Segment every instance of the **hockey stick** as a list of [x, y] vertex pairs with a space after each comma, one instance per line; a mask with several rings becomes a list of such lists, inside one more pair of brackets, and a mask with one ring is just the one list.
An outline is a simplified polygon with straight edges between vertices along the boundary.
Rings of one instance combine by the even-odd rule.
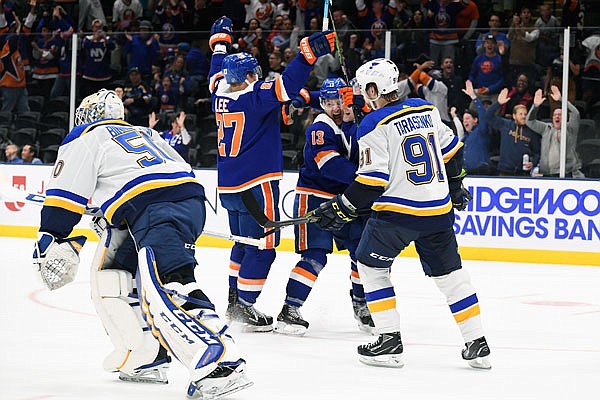
[[[339, 40], [336, 29], [331, 10], [329, 10], [331, 18], [331, 22], [333, 31], [336, 32], [335, 41], [336, 51], [337, 51], [341, 69], [345, 79], [348, 86], [352, 87], [352, 86], [347, 69], [346, 63], [339, 45]], [[351, 107], [354, 113], [355, 117], [355, 123], [358, 128], [358, 114], [357, 112], [358, 108], [356, 104], [352, 104]]]
[[[42, 194], [30, 193], [0, 182], [0, 198], [4, 201], [9, 201], [20, 202], [39, 206], [43, 206], [46, 196]], [[205, 230], [203, 230], [202, 235], [229, 240], [234, 242], [258, 247], [260, 249], [264, 249], [266, 245], [266, 240], [263, 238], [252, 238]], [[99, 207], [88, 204], [83, 214], [95, 217], [102, 217], [102, 212]]]
[[325, 0], [324, 9], [324, 14], [323, 18], [322, 31], [324, 31], [328, 30], [329, 20], [329, 14], [330, 16], [329, 7], [331, 1], [332, 3], [332, 0]]
[[312, 222], [315, 220], [308, 214], [302, 217], [280, 221], [274, 221], [269, 219], [262, 210], [256, 199], [249, 190], [242, 192], [242, 200], [248, 211], [260, 226], [264, 228], [273, 228], [273, 229], [264, 233], [264, 237], [284, 227]]

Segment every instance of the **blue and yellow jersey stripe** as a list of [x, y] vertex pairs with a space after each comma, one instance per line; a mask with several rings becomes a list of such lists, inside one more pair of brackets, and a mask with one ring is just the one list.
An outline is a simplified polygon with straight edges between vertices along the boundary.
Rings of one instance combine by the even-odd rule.
[[63, 140], [62, 144], [60, 145], [64, 145], [80, 137], [85, 135], [97, 127], [107, 125], [131, 126], [132, 125], [122, 120], [116, 119], [104, 119], [91, 123], [77, 126], [72, 129]]
[[454, 136], [452, 140], [448, 145], [441, 149], [444, 163], [445, 162], [449, 161], [463, 145], [463, 142], [459, 140], [458, 136]]
[[145, 175], [132, 180], [128, 182], [112, 197], [102, 204], [101, 208], [106, 218], [112, 222], [112, 218], [117, 210], [124, 204], [142, 193], [155, 189], [166, 188], [187, 183], [198, 183], [192, 172], [178, 172], [176, 173], [158, 173]]
[[397, 111], [382, 119], [376, 126], [384, 125], [388, 123], [392, 120], [398, 118], [414, 113], [420, 113], [426, 111], [433, 111], [434, 106], [430, 104], [425, 104], [420, 106], [408, 107], [402, 108], [401, 110]]
[[59, 189], [48, 189], [46, 193], [46, 197], [43, 204], [45, 206], [49, 206], [61, 208], [78, 214], [83, 214], [88, 203], [88, 199], [75, 193]]
[[373, 172], [363, 172], [358, 174], [355, 180], [359, 183], [371, 186], [376, 186], [387, 187], [389, 180], [389, 174], [384, 173], [375, 171]]
[[419, 201], [387, 196], [383, 196], [377, 199], [371, 208], [376, 211], [388, 211], [417, 216], [433, 216], [446, 214], [452, 210], [452, 204], [448, 195], [442, 199], [430, 201]]

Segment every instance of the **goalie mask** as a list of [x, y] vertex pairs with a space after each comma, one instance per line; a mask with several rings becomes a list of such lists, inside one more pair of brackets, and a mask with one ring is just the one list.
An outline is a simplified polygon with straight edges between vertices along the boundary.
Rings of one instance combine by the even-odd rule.
[[320, 105], [329, 117], [333, 119], [336, 124], [340, 125], [342, 122], [342, 100], [339, 91], [342, 88], [347, 86], [343, 79], [339, 78], [328, 78], [323, 81], [319, 95]]
[[114, 90], [101, 89], [100, 91], [86, 97], [75, 111], [75, 125], [80, 125], [89, 123], [104, 119], [124, 119], [124, 107], [121, 100]]
[[[388, 59], [383, 58], [379, 58], [362, 65], [356, 72], [356, 78], [363, 96], [365, 100], [369, 102], [371, 107], [376, 110], [373, 103], [383, 95], [391, 93], [398, 90], [398, 85], [399, 71], [395, 63]], [[367, 86], [371, 83], [375, 85], [377, 92], [376, 98], [367, 96]]]
[[225, 57], [222, 63], [222, 71], [226, 81], [228, 84], [241, 83], [246, 81], [248, 73], [256, 74], [259, 80], [262, 76], [262, 70], [256, 58], [248, 53], [242, 52], [243, 53], [232, 54]]

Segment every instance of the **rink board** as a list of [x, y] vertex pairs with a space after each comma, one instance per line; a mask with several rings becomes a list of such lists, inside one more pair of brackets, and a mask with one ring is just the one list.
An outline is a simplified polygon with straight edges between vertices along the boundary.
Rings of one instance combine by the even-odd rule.
[[[464, 259], [479, 260], [528, 262], [600, 266], [600, 180], [578, 180], [471, 177], [464, 180], [474, 198], [466, 211], [456, 213], [455, 229], [459, 242], [461, 255]], [[39, 206], [12, 202], [7, 199], [0, 199], [0, 236], [35, 237], [39, 223]], [[1, 164], [0, 173], [2, 181], [30, 192], [44, 194], [52, 166]], [[207, 213], [206, 230], [228, 232], [227, 213], [219, 204], [216, 186], [217, 172], [213, 170], [196, 170], [196, 175], [205, 187], [207, 198]], [[282, 219], [291, 218], [297, 173], [285, 173], [280, 185], [280, 206]], [[293, 228], [287, 228], [282, 231], [282, 240], [278, 250], [294, 251]], [[202, 236], [198, 245], [217, 247], [230, 247], [230, 242]], [[76, 228], [76, 232], [95, 238], [89, 227], [90, 218], [85, 216]], [[402, 256], [417, 256], [412, 247], [403, 252]]]

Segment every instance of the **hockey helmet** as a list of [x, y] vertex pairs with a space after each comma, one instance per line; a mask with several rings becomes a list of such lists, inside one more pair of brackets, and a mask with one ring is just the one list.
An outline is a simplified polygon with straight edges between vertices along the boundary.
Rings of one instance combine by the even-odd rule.
[[226, 81], [229, 84], [245, 82], [248, 73], [256, 74], [258, 78], [262, 78], [262, 70], [256, 58], [250, 54], [243, 52], [240, 53], [229, 55], [224, 58], [222, 64], [222, 71]]
[[320, 96], [319, 94], [320, 99], [328, 99], [333, 98], [335, 99], [340, 97], [339, 90], [347, 85], [342, 78], [328, 78], [324, 80], [320, 89]]
[[101, 89], [100, 91], [84, 98], [80, 105], [78, 107], [75, 112], [75, 125], [80, 125], [89, 123], [108, 118], [124, 120], [124, 107], [121, 100], [114, 90]]
[[[382, 95], [391, 93], [398, 90], [399, 70], [395, 63], [388, 59], [383, 58], [379, 58], [370, 61], [362, 65], [356, 72], [356, 78], [363, 96], [367, 100], [372, 103], [378, 99]], [[372, 83], [376, 86], [378, 94], [376, 98], [369, 98], [366, 93], [366, 88], [369, 83]]]

